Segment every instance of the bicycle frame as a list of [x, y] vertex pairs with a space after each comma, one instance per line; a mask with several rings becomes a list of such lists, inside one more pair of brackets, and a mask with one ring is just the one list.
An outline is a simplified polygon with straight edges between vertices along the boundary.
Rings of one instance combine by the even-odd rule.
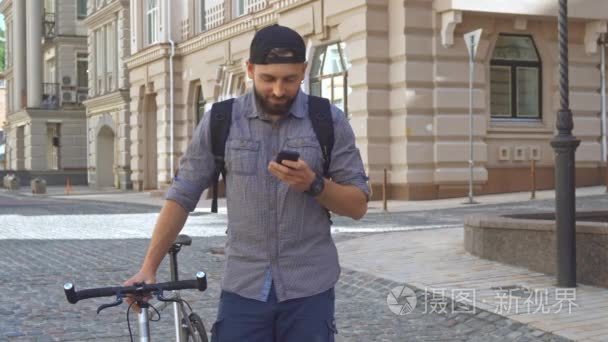
[[[188, 319], [183, 319], [187, 317], [187, 314], [183, 305], [178, 302], [173, 302], [174, 316], [174, 321], [176, 342], [187, 342], [188, 337], [184, 332], [182, 328], [182, 321], [185, 321], [188, 326], [188, 331], [193, 331], [190, 323]], [[175, 245], [170, 248], [168, 252], [170, 257], [169, 263], [170, 269], [171, 281], [178, 281], [178, 270], [177, 253], [181, 250], [181, 246]], [[175, 298], [180, 299], [180, 295], [179, 291], [173, 291]]]

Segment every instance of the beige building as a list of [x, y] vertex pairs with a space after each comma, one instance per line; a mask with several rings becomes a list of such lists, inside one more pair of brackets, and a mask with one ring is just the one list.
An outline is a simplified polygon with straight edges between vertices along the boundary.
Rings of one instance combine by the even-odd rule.
[[[413, 0], [130, 0], [129, 5], [129, 42], [125, 38], [125, 4], [106, 5], [110, 10], [89, 19], [90, 53], [95, 36], [91, 31], [112, 18], [116, 25], [117, 50], [122, 57], [128, 43], [131, 55], [124, 60], [128, 72], [115, 69], [118, 88], [129, 86], [128, 97], [119, 90], [104, 96], [92, 88], [91, 95], [112, 98], [112, 105], [94, 105], [96, 98], [89, 101], [89, 152], [105, 126], [114, 129], [114, 179], [124, 179], [129, 172], [133, 187], [138, 190], [164, 188], [170, 183], [171, 177], [201, 115], [213, 102], [240, 94], [250, 87], [244, 68], [250, 42], [257, 29], [275, 23], [290, 26], [302, 34], [307, 42], [309, 66], [303, 88], [310, 93], [328, 97], [348, 114], [377, 198], [385, 167], [388, 171], [390, 199], [430, 199], [467, 194], [469, 149], [468, 54], [462, 34], [481, 28], [483, 32], [475, 62], [474, 99], [474, 180], [477, 194], [527, 190], [531, 160], [537, 160], [538, 186], [545, 188], [553, 187], [554, 155], [550, 143], [555, 130], [555, 114], [558, 109], [557, 1]], [[600, 184], [605, 167], [601, 157], [600, 81], [598, 37], [607, 31], [608, 2], [600, 0], [570, 0], [571, 108], [574, 112], [575, 134], [583, 142], [576, 152], [578, 185]], [[93, 83], [107, 82], [106, 78], [95, 76]]]
[[88, 162], [88, 184], [99, 188], [112, 187], [124, 189], [131, 189], [130, 125], [129, 78], [124, 61], [130, 56], [129, 15], [129, 2], [116, 0], [96, 1], [89, 1], [88, 16], [85, 21], [88, 33], [89, 71], [89, 98], [85, 103], [87, 110]]
[[6, 83], [4, 79], [0, 75], [0, 170], [6, 169], [6, 165], [5, 150], [6, 152], [5, 143], [5, 137], [4, 126], [6, 122]]
[[7, 160], [9, 170], [46, 172], [57, 175], [72, 174], [74, 183], [86, 173], [86, 154], [85, 111], [82, 102], [86, 99], [88, 91], [86, 30], [83, 20], [86, 16], [86, 0], [73, 1], [51, 0], [4, 0], [0, 5], [0, 10], [5, 16], [7, 32], [6, 37], [7, 68], [4, 73], [6, 81], [7, 123], [6, 127], [7, 143]]

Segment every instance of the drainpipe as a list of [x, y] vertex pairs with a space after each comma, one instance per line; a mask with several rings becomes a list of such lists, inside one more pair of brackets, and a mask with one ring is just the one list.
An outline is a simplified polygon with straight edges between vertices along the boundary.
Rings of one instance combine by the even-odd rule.
[[170, 178], [172, 183], [174, 176], [174, 69], [173, 62], [175, 54], [175, 43], [172, 38], [171, 11], [171, 4], [169, 0], [166, 1], [168, 20], [168, 28], [167, 32], [168, 36], [168, 40], [171, 46], [171, 50], [169, 59], [170, 79], [170, 122], [170, 147], [169, 151], [170, 157]]

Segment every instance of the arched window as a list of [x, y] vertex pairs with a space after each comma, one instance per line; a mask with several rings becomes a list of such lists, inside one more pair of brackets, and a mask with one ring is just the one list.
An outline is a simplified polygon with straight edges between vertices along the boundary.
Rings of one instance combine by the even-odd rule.
[[335, 105], [346, 113], [348, 110], [348, 95], [353, 91], [348, 86], [347, 72], [351, 65], [345, 53], [345, 43], [341, 42], [323, 46], [317, 47], [312, 60], [310, 76], [310, 94], [327, 98]]
[[491, 110], [491, 116], [495, 118], [540, 119], [542, 110], [542, 71], [540, 58], [532, 37], [521, 35], [501, 34], [498, 38], [490, 64]]

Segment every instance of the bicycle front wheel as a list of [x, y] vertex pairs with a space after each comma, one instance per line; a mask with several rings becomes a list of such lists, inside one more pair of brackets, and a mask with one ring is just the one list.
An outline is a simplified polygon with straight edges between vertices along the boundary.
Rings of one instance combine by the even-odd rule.
[[205, 327], [199, 315], [195, 313], [191, 313], [188, 317], [192, 326], [194, 331], [190, 335], [190, 341], [197, 342], [208, 342], [208, 339]]

